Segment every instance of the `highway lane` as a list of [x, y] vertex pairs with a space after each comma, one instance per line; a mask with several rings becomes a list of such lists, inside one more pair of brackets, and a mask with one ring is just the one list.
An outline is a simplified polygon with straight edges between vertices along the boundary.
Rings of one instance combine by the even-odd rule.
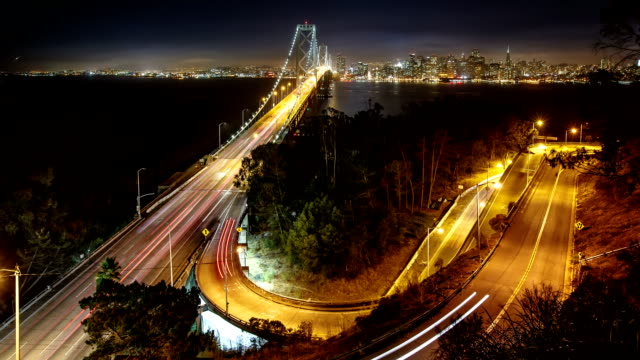
[[576, 182], [578, 174], [574, 171], [568, 171], [557, 168], [550, 170], [559, 174], [554, 199], [554, 203], [550, 210], [546, 225], [543, 232], [542, 237], [550, 240], [541, 242], [539, 249], [540, 261], [533, 267], [524, 287], [527, 288], [544, 283], [563, 293], [565, 297], [569, 295], [570, 289], [570, 273], [566, 266], [570, 263], [570, 249], [568, 245], [572, 241], [574, 225], [571, 220], [575, 219], [575, 202], [577, 189]]
[[[155, 207], [144, 218], [129, 225], [125, 231], [109, 240], [106, 245], [89, 256], [73, 273], [54, 285], [53, 290], [31, 306], [24, 306], [21, 310], [20, 339], [21, 359], [80, 359], [91, 351], [85, 343], [86, 337], [80, 323], [89, 313], [79, 308], [78, 301], [95, 292], [95, 275], [101, 263], [107, 256], [114, 257], [122, 266], [122, 283], [137, 281], [153, 284], [161, 280], [171, 282], [169, 264], [173, 262], [174, 270], [184, 269], [203, 239], [202, 230], [208, 228], [214, 234], [219, 233], [225, 224], [237, 217], [237, 205], [241, 194], [233, 188], [232, 181], [240, 166], [240, 161], [258, 145], [272, 140], [281, 129], [292, 106], [301, 106], [297, 99], [297, 95], [293, 92], [278, 105], [218, 153], [218, 159], [210, 163], [182, 187]], [[0, 359], [15, 359], [15, 334], [12, 322], [0, 331]], [[315, 81], [313, 77], [300, 87], [303, 95], [313, 88]], [[173, 261], [168, 260], [170, 251], [173, 256]]]
[[[543, 163], [521, 205], [511, 220], [511, 226], [506, 232], [498, 248], [475, 278], [459, 295], [454, 298], [431, 320], [423, 324], [386, 349], [367, 358], [374, 359], [427, 359], [432, 357], [437, 345], [437, 328], [444, 329], [456, 318], [475, 311], [492, 319], [501, 318], [506, 310], [513, 309], [517, 296], [525, 288], [536, 284], [547, 283], [553, 286], [558, 290], [562, 290], [565, 283], [565, 273], [573, 215], [572, 205], [575, 198], [575, 174], [571, 171], [563, 171], [557, 176], [558, 171]], [[428, 328], [450, 312], [448, 319], [441, 321], [438, 327]], [[481, 304], [475, 309], [472, 308], [482, 300]], [[474, 298], [464, 303], [474, 293]]]
[[[185, 263], [202, 240], [202, 229], [216, 223], [216, 219], [223, 217], [225, 211], [233, 201], [238, 192], [222, 191], [215, 189], [220, 186], [229, 186], [229, 178], [217, 178], [214, 166], [204, 172], [170, 200], [167, 204], [140, 223], [117, 242], [111, 248], [104, 256], [114, 256], [123, 267], [121, 281], [127, 283], [138, 281], [152, 284], [162, 280], [170, 283], [169, 256], [169, 239], [171, 242], [175, 264]], [[84, 344], [85, 336], [79, 322], [88, 315], [88, 311], [82, 311], [77, 302], [84, 297], [91, 295], [95, 289], [95, 274], [103, 257], [91, 259], [94, 263], [81, 274], [73, 279], [41, 308], [32, 310], [31, 316], [23, 316], [21, 327], [22, 359], [71, 359], [81, 358], [91, 350]], [[5, 352], [13, 352], [9, 341], [11, 337], [3, 338], [2, 358], [12, 358], [11, 354], [5, 357]]]

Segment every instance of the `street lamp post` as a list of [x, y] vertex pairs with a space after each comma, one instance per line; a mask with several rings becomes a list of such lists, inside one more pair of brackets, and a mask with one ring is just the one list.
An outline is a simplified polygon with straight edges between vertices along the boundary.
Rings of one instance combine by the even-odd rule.
[[245, 111], [251, 111], [248, 109], [243, 109], [241, 113], [242, 117], [242, 124], [244, 127], [245, 121]]
[[[538, 125], [538, 127], [543, 127], [541, 126], [545, 123], [541, 120], [538, 120], [532, 123], [532, 137], [531, 146], [533, 146], [535, 141], [534, 142], [534, 138], [536, 131], [536, 125]], [[526, 164], [527, 170], [527, 179], [526, 183], [528, 184], [529, 180], [529, 166], [531, 154], [531, 150], [529, 149], [528, 148], [527, 155], [527, 166]], [[545, 139], [545, 144], [546, 142], [546, 137]]]
[[139, 175], [140, 171], [145, 170], [147, 169], [145, 168], [141, 168], [137, 170], [137, 204], [136, 211], [137, 209], [138, 218], [141, 218], [141, 206], [140, 201], [141, 197], [140, 192], [140, 184]]
[[19, 278], [21, 273], [19, 268], [17, 264], [15, 269], [0, 269], [0, 271], [13, 272], [15, 277], [15, 322], [16, 330], [15, 347], [16, 359], [19, 360], [20, 358], [20, 331], [19, 326], [20, 322], [19, 289]]
[[218, 132], [219, 138], [219, 149], [221, 146], [221, 127], [222, 125], [226, 125], [226, 122], [222, 122], [220, 123], [219, 124], [219, 134]]
[[532, 123], [532, 125], [533, 134], [532, 135], [532, 145], [534, 142], [534, 138], [536, 130], [536, 125], [541, 128], [544, 123], [542, 120], [538, 120]]
[[140, 171], [145, 170], [147, 169], [145, 168], [141, 168], [137, 170], [137, 193], [138, 191], [137, 200], [137, 205], [136, 207], [138, 218], [141, 218], [141, 201], [140, 203], [141, 198], [145, 197], [146, 196], [152, 195], [155, 193], [149, 193], [142, 195], [140, 195], [140, 186], [139, 175]]
[[489, 161], [488, 160], [487, 169], [487, 176], [485, 186], [485, 187], [488, 191], [489, 183], [489, 171], [491, 166], [491, 162]]
[[438, 227], [434, 228], [429, 227], [427, 230], [427, 277], [430, 276], [430, 238], [431, 232], [432, 230], [436, 230], [436, 232], [441, 233], [443, 232], [443, 229]]
[[582, 129], [583, 125], [581, 122], [580, 127], [580, 131], [579, 142], [581, 146], [582, 140]]

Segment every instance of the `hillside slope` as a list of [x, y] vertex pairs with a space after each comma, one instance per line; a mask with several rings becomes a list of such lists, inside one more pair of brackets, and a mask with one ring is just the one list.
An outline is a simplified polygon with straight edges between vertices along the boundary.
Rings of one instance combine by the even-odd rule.
[[[636, 190], [631, 196], [624, 198], [615, 198], [607, 185], [607, 181], [598, 176], [581, 174], [578, 178], [578, 190], [576, 214], [576, 221], [581, 222], [585, 227], [581, 230], [575, 230], [575, 241], [574, 254], [582, 253], [580, 271], [576, 273], [578, 279], [587, 272], [601, 277], [619, 280], [626, 278], [632, 266], [637, 248], [627, 248], [638, 244], [640, 228], [640, 191]], [[593, 258], [591, 257], [611, 252], [611, 253]]]

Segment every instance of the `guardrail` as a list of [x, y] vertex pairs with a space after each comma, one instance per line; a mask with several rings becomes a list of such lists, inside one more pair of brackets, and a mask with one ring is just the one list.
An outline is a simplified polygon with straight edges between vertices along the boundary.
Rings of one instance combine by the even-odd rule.
[[337, 312], [346, 311], [354, 311], [370, 309], [374, 307], [379, 303], [379, 299], [366, 300], [344, 301], [339, 302], [306, 300], [286, 296], [271, 292], [260, 287], [245, 276], [243, 271], [240, 279], [244, 285], [258, 295], [280, 304], [308, 310], [321, 310]]
[[[225, 319], [237, 327], [247, 332], [271, 341], [279, 341], [287, 338], [289, 336], [285, 334], [277, 334], [252, 327], [249, 322], [245, 321], [234, 315], [229, 313], [217, 305], [209, 299], [200, 291], [200, 297], [207, 306], [208, 309]], [[195, 266], [191, 270], [189, 277], [195, 279]], [[199, 291], [199, 286], [197, 285], [197, 281], [194, 281], [195, 285], [194, 285]], [[320, 338], [312, 337], [313, 340], [318, 340]]]

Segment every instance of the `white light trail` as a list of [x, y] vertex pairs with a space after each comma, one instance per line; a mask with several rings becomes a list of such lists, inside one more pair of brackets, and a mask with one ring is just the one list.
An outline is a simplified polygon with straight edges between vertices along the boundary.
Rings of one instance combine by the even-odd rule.
[[411, 338], [401, 344], [374, 358], [372, 360], [380, 359], [402, 348], [412, 342], [426, 333], [430, 331], [456, 312], [477, 294], [474, 292], [451, 311], [442, 317], [437, 321]]
[[487, 294], [477, 303], [470, 309], [466, 312], [458, 319], [453, 323], [448, 326], [442, 331], [437, 334], [424, 343], [414, 349], [408, 353], [397, 359], [398, 360], [403, 360], [408, 358], [420, 351], [429, 345], [450, 330], [474, 311], [485, 301], [488, 299], [489, 295]]

